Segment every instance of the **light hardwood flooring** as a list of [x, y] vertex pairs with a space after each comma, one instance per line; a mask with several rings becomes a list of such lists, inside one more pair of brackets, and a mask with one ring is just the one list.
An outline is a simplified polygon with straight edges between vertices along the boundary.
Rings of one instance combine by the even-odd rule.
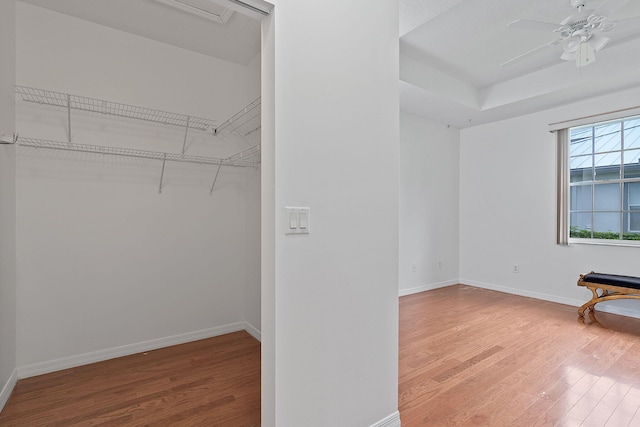
[[[598, 312], [581, 322], [577, 315], [577, 308], [465, 286], [458, 285], [400, 298], [399, 407], [403, 427], [473, 426], [512, 427], [545, 426], [640, 426], [640, 320]], [[258, 426], [260, 422], [260, 344], [244, 331], [214, 338], [102, 362], [19, 381], [0, 418], [2, 427], [80, 426]]]
[[458, 285], [400, 298], [399, 407], [403, 427], [430, 426], [605, 426], [609, 427], [640, 426], [640, 320], [598, 312], [582, 321], [577, 314], [577, 308], [466, 286]]
[[244, 331], [213, 338], [138, 354], [21, 380], [17, 384], [12, 395], [0, 416], [0, 426], [11, 427], [134, 426], [260, 426], [260, 343]]

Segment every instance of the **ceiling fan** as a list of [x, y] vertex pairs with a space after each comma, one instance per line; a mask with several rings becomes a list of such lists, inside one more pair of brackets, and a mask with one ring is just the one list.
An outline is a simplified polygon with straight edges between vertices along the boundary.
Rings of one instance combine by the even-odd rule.
[[594, 10], [586, 8], [588, 0], [570, 0], [571, 6], [577, 9], [576, 13], [564, 19], [560, 24], [522, 19], [511, 22], [507, 27], [511, 28], [558, 33], [559, 38], [551, 42], [533, 49], [503, 63], [501, 67], [515, 62], [548, 47], [562, 46], [563, 52], [560, 58], [564, 60], [575, 60], [578, 68], [591, 64], [595, 59], [595, 53], [601, 50], [611, 39], [601, 34], [612, 31], [619, 22], [609, 21], [610, 16], [625, 5], [630, 0], [608, 0], [598, 8]]

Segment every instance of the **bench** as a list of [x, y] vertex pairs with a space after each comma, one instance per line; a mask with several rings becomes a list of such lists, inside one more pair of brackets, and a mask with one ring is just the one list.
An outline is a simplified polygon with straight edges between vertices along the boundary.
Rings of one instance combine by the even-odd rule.
[[581, 274], [577, 284], [579, 286], [584, 286], [593, 292], [593, 298], [578, 309], [579, 316], [584, 317], [585, 310], [588, 308], [593, 312], [595, 304], [604, 301], [620, 299], [640, 299], [640, 277], [605, 274], [592, 272], [587, 274]]

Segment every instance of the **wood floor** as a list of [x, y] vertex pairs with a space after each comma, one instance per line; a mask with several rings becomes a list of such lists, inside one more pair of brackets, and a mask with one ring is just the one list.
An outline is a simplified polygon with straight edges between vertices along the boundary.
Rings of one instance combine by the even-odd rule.
[[640, 320], [598, 312], [581, 322], [577, 315], [577, 308], [459, 285], [404, 297], [400, 301], [399, 406], [403, 427], [430, 426], [604, 426], [611, 427], [640, 426]]
[[40, 427], [107, 426], [260, 426], [260, 343], [243, 331], [213, 338], [111, 360], [31, 378], [20, 380], [0, 417], [0, 426]]
[[[640, 320], [597, 312], [595, 316], [581, 322], [577, 315], [577, 308], [459, 285], [400, 298], [399, 407], [403, 427], [473, 426], [512, 427], [545, 426], [640, 426]], [[19, 381], [0, 418], [0, 426], [38, 427], [43, 426], [258, 426], [260, 422], [260, 344], [244, 331], [223, 336], [76, 368]]]

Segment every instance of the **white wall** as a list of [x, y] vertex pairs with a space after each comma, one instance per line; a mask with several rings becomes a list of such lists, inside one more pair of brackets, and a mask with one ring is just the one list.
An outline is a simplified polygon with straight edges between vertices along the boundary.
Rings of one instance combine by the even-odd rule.
[[437, 122], [406, 113], [401, 112], [400, 117], [400, 237], [399, 260], [400, 294], [404, 295], [453, 284], [458, 283], [459, 273], [459, 131]]
[[[15, 147], [10, 145], [0, 145], [0, 412], [8, 399], [16, 380], [16, 273], [15, 242], [16, 200]], [[0, 132], [11, 135], [15, 129], [15, 120], [13, 86], [15, 82], [15, 2], [10, 0], [0, 2]]]
[[[400, 425], [397, 416], [398, 257], [398, 200], [399, 122], [398, 82], [398, 1], [390, 0], [372, 2], [363, 0], [308, 2], [281, 0], [275, 2], [275, 16], [266, 20], [263, 35], [263, 209], [262, 252], [263, 426], [370, 426], [386, 420], [389, 425]], [[305, 206], [311, 209], [309, 236], [285, 236], [284, 232], [285, 206]]]
[[[548, 132], [548, 124], [568, 119], [582, 117], [637, 105], [640, 92], [638, 88], [534, 114], [461, 130], [460, 189], [461, 282], [580, 306], [590, 298], [590, 292], [575, 285], [579, 274], [593, 270], [608, 273], [639, 275], [638, 248], [586, 245], [559, 246], [555, 244], [556, 205], [555, 186], [556, 175], [555, 135]], [[633, 315], [640, 314], [633, 301], [599, 303], [598, 308]], [[520, 273], [512, 273], [512, 265], [519, 265]]]
[[[246, 233], [249, 215], [255, 224], [257, 202], [249, 209], [246, 198], [249, 176], [258, 172], [234, 168], [222, 168], [212, 196], [208, 194], [217, 167], [167, 163], [162, 194], [157, 193], [162, 165], [157, 161], [19, 148], [17, 167], [18, 298], [17, 307], [17, 359], [22, 376], [177, 341], [193, 339], [244, 327], [247, 277], [247, 247], [260, 245], [258, 240], [251, 242]], [[248, 68], [232, 64], [21, 3], [17, 7], [17, 83], [226, 121], [255, 95], [247, 90]], [[184, 129], [74, 112], [72, 134], [74, 142], [181, 152]], [[18, 102], [17, 118], [20, 135], [64, 141], [67, 136], [65, 110]], [[204, 154], [223, 157], [247, 147], [247, 143], [227, 135], [223, 138], [190, 131], [187, 154]]]

